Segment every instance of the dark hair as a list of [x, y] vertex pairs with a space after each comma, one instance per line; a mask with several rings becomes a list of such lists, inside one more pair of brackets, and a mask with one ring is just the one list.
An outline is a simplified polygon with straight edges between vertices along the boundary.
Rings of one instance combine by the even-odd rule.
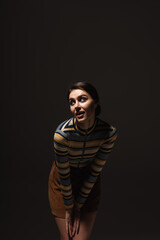
[[83, 82], [85, 81], [81, 82], [77, 82], [75, 83], [69, 88], [67, 96], [67, 97], [69, 101], [69, 96], [72, 90], [76, 89], [80, 89], [84, 90], [91, 95], [92, 99], [97, 103], [97, 106], [95, 110], [95, 116], [98, 116], [100, 114], [101, 110], [101, 108], [99, 104], [99, 97], [97, 91], [94, 86], [87, 82]]

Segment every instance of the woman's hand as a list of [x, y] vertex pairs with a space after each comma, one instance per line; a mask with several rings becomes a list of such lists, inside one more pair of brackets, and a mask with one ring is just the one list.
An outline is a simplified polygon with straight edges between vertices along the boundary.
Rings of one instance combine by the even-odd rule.
[[74, 204], [74, 208], [73, 211], [74, 209], [73, 214], [73, 224], [72, 233], [72, 237], [76, 234], [80, 233], [79, 232], [80, 224], [80, 209], [75, 205]]
[[72, 237], [70, 238], [74, 237], [74, 235], [79, 233], [80, 223], [80, 209], [75, 205], [73, 209], [67, 210], [66, 211], [65, 217], [66, 221], [66, 231], [69, 236], [70, 237]]
[[66, 224], [66, 231], [69, 237], [72, 237], [72, 231], [73, 217], [73, 210], [71, 209], [67, 210], [66, 210], [65, 216]]

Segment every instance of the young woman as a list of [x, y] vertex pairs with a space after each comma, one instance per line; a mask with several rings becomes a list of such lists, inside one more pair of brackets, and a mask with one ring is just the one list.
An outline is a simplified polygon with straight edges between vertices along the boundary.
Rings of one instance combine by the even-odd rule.
[[95, 88], [90, 84], [86, 82], [77, 82], [68, 90], [68, 100], [73, 117], [60, 124], [56, 130], [54, 136], [54, 147], [56, 160], [54, 162], [49, 177], [49, 200], [52, 214], [53, 214], [59, 231], [61, 240], [89, 240], [99, 205], [101, 188], [100, 178], [100, 174], [113, 147], [117, 136], [116, 128], [109, 124], [101, 120], [97, 117], [100, 112], [99, 97]]

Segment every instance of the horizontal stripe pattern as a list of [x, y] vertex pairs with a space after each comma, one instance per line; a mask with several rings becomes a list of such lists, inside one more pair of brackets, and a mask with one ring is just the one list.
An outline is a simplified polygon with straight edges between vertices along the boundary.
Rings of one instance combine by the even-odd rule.
[[87, 134], [78, 128], [75, 118], [72, 118], [59, 125], [54, 135], [54, 148], [56, 159], [56, 164], [58, 171], [60, 179], [61, 185], [61, 189], [66, 209], [72, 208], [74, 204], [72, 194], [72, 190], [70, 178], [70, 167], [81, 168], [89, 166], [88, 175], [87, 179], [85, 179], [75, 200], [80, 208], [82, 207], [88, 197], [89, 194], [96, 181], [98, 176], [102, 170], [106, 162], [108, 157], [114, 146], [115, 141], [117, 137], [117, 133], [116, 128], [106, 123], [99, 119], [96, 119], [94, 125]]

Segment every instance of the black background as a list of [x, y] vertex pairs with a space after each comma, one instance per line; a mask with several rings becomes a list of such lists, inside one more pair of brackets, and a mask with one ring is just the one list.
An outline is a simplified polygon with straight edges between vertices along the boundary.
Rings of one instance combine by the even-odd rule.
[[109, 239], [159, 239], [160, 235], [159, 204], [159, 172], [160, 168], [159, 159], [159, 79], [160, 33], [159, 29], [160, 19], [160, 5], [159, 1], [69, 1], [37, 1], [1, 1], [3, 47], [3, 70], [4, 76], [1, 80], [1, 116], [0, 120], [2, 141], [1, 146], [1, 239], [28, 239], [58, 239], [58, 232], [51, 214], [48, 201], [48, 176], [54, 158], [52, 137], [57, 125], [71, 116], [66, 98], [67, 89], [74, 81], [85, 80], [90, 82], [98, 89], [102, 111], [101, 118], [117, 127], [119, 133], [117, 142], [108, 162], [103, 171], [103, 196], [91, 239]]

